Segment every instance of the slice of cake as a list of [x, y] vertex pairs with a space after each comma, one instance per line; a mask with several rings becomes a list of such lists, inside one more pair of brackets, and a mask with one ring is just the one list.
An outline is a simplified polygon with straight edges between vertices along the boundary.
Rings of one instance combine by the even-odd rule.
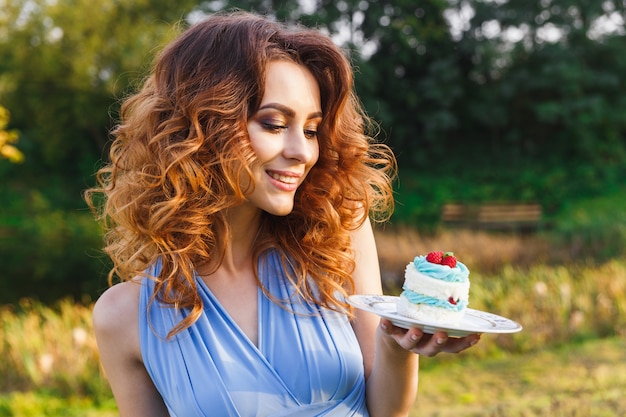
[[462, 318], [468, 305], [469, 293], [469, 269], [462, 263], [457, 261], [456, 257], [450, 252], [431, 252], [426, 256], [418, 256], [406, 266], [403, 291], [398, 300], [397, 309], [398, 314], [421, 321], [432, 322], [443, 324], [455, 324]]

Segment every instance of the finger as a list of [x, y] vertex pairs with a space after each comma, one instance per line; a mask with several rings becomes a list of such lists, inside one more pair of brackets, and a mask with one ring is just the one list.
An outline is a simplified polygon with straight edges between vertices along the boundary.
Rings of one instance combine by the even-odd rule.
[[474, 345], [480, 341], [481, 335], [479, 334], [474, 334], [461, 338], [449, 338], [441, 350], [449, 353], [457, 353], [462, 351]]
[[405, 333], [401, 340], [399, 340], [399, 344], [406, 350], [413, 351], [421, 345], [423, 345], [428, 336], [425, 337], [423, 330], [416, 328], [411, 328]]
[[380, 323], [380, 327], [384, 333], [392, 337], [397, 344], [403, 349], [413, 351], [421, 343], [423, 344], [422, 337], [423, 339], [424, 334], [422, 330], [418, 328], [407, 329], [395, 326], [390, 321], [383, 319]]
[[404, 333], [408, 330], [395, 326], [389, 319], [384, 319], [383, 317], [380, 321], [380, 326], [384, 333], [389, 334], [389, 335], [394, 334]]
[[418, 344], [416, 347], [415, 352], [425, 356], [431, 357], [436, 355], [442, 351], [445, 347], [449, 339], [446, 333], [442, 332], [436, 332], [428, 337], [423, 338], [423, 343]]

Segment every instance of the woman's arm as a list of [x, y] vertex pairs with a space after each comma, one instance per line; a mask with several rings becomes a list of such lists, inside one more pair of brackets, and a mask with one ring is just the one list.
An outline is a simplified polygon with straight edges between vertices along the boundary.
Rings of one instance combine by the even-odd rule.
[[125, 282], [109, 288], [96, 302], [93, 312], [93, 324], [99, 351], [101, 362], [114, 395], [118, 408], [121, 417], [162, 417], [168, 417], [169, 413], [161, 397], [152, 382], [142, 362], [139, 343], [138, 310], [140, 285], [130, 282]]
[[[363, 352], [366, 381], [366, 392], [368, 409], [371, 417], [384, 417], [407, 416], [415, 401], [418, 382], [418, 354], [433, 356], [442, 351], [456, 353], [478, 342], [479, 335], [473, 335], [463, 338], [448, 338], [445, 333], [427, 334], [416, 328], [408, 330], [393, 326], [389, 320], [381, 320], [373, 314], [357, 310], [353, 326]], [[352, 239], [355, 252], [356, 266], [354, 273], [355, 289], [358, 294], [382, 294], [382, 287], [376, 247], [370, 222], [366, 221], [362, 227], [353, 233]]]

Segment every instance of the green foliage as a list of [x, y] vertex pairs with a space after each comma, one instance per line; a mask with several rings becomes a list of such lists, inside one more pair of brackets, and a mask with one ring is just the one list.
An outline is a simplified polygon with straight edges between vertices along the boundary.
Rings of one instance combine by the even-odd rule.
[[[568, 222], [568, 217], [574, 214], [567, 208], [577, 204], [578, 200], [613, 199], [619, 198], [618, 190], [626, 177], [626, 165], [611, 164], [599, 165], [584, 164], [573, 161], [569, 163], [558, 163], [548, 159], [508, 164], [495, 158], [484, 160], [468, 151], [465, 155], [467, 161], [441, 161], [440, 165], [429, 170], [415, 170], [405, 163], [400, 163], [400, 179], [396, 197], [398, 201], [393, 220], [401, 224], [409, 224], [418, 228], [438, 229], [441, 208], [445, 203], [454, 202], [477, 203], [500, 201], [537, 202], [541, 204], [548, 223], [554, 225], [562, 221]], [[607, 204], [603, 209], [605, 218], [615, 219], [616, 224], [624, 224], [618, 205]], [[553, 227], [553, 234], [564, 232], [571, 236], [578, 233], [576, 226], [580, 223], [572, 223], [570, 228]], [[587, 212], [589, 216], [601, 217], [594, 207], [585, 207], [583, 201], [579, 210]], [[604, 226], [610, 226], [610, 222], [598, 223], [598, 230]]]
[[[626, 59], [619, 51], [623, 49], [625, 36], [611, 34], [600, 36], [594, 32], [594, 22], [614, 10], [623, 10], [623, 6], [613, 2], [583, 3], [564, 0], [555, 2], [473, 2], [476, 12], [469, 25], [462, 33], [458, 42], [459, 49], [471, 57], [472, 65], [467, 73], [463, 110], [458, 111], [462, 118], [462, 127], [453, 139], [443, 138], [458, 152], [473, 157], [467, 169], [473, 170], [472, 166], [488, 164], [490, 172], [502, 168], [522, 174], [537, 167], [545, 176], [566, 178], [542, 192], [558, 192], [561, 199], [549, 202], [550, 208], [559, 208], [562, 202], [583, 195], [596, 195], [615, 185], [623, 183], [626, 178], [626, 126], [623, 116], [626, 102], [621, 92]], [[497, 25], [502, 31], [517, 30], [522, 38], [516, 43], [501, 37], [490, 36], [485, 28]], [[561, 30], [558, 41], [547, 40], [545, 32], [548, 27]]]
[[[99, 228], [90, 212], [85, 208], [63, 209], [54, 206], [42, 192], [30, 190], [27, 195], [13, 194], [6, 205], [0, 206], [0, 256], [3, 260], [3, 278], [0, 282], [0, 305], [14, 302], [25, 297], [51, 302], [70, 295], [79, 301], [86, 295], [94, 297], [106, 286], [106, 273], [110, 266], [100, 249], [102, 241]], [[2, 193], [9, 194], [4, 188]]]
[[559, 247], [570, 247], [570, 256], [599, 260], [604, 260], [624, 256], [624, 248], [626, 248], [626, 208], [626, 189], [622, 187], [601, 197], [584, 199], [570, 204], [560, 213], [559, 217], [554, 219], [554, 240]]
[[56, 2], [23, 0], [6, 2], [0, 16], [0, 100], [12, 111], [14, 124], [31, 142], [28, 157], [40, 165], [39, 171], [51, 170], [66, 178], [92, 174], [79, 168], [91, 168], [75, 161], [90, 160], [92, 164], [100, 155], [107, 141], [107, 132], [111, 125], [109, 112], [114, 106], [116, 97], [124, 94], [138, 77], [153, 53], [173, 36], [172, 24], [190, 10], [193, 2], [133, 1], [126, 2], [100, 1], [95, 5], [92, 1]]
[[104, 277], [108, 266], [100, 254], [100, 231], [81, 198], [82, 190], [93, 184], [93, 174], [106, 152], [108, 137], [118, 106], [117, 100], [133, 90], [153, 56], [178, 30], [178, 22], [191, 10], [195, 2], [190, 0], [173, 2], [158, 0], [52, 2], [40, 0], [17, 0], [2, 3], [0, 14], [0, 102], [11, 111], [11, 128], [20, 131], [20, 148], [25, 156], [25, 163], [13, 166], [0, 162], [0, 256], [3, 260], [3, 278], [0, 285], [0, 304], [17, 301], [21, 297], [28, 296], [50, 301], [69, 294], [79, 298], [85, 293], [95, 297], [106, 284]]

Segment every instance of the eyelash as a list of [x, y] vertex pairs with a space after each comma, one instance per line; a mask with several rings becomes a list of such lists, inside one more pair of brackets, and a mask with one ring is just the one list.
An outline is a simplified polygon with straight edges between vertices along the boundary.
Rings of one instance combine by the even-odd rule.
[[304, 132], [306, 137], [309, 139], [316, 139], [318, 136], [318, 132], [315, 130], [305, 130]]
[[[270, 132], [273, 133], [277, 134], [286, 129], [287, 129], [287, 126], [282, 125], [278, 125], [271, 123], [270, 123], [265, 122], [261, 123], [264, 128]], [[304, 134], [308, 139], [312, 139], [317, 138], [318, 132], [315, 130], [306, 129], [308, 130], [304, 130]]]
[[278, 133], [283, 130], [287, 129], [287, 126], [282, 125], [278, 125], [271, 123], [263, 122], [262, 125], [265, 129], [273, 133]]

